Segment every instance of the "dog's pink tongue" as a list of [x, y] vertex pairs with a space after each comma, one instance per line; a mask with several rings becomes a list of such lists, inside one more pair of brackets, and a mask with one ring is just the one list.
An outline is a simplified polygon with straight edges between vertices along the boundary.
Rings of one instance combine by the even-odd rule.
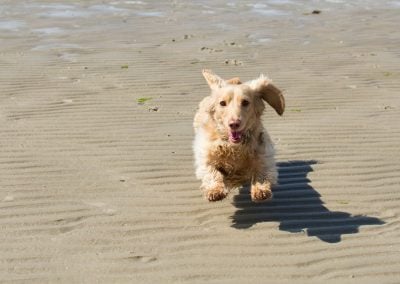
[[236, 143], [240, 141], [241, 140], [241, 136], [242, 136], [241, 132], [233, 131], [231, 132], [230, 133], [230, 137], [231, 141], [235, 142]]

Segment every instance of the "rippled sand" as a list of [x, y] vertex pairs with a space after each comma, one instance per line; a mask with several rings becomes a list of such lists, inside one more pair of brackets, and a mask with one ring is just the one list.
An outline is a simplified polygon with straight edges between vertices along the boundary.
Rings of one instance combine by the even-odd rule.
[[[400, 190], [400, 113], [399, 85], [400, 73], [400, 1], [178, 1], [156, 5], [154, 1], [1, 1], [0, 9], [0, 280], [8, 282], [116, 283], [192, 282], [231, 283], [305, 283], [325, 281], [336, 283], [395, 283], [400, 278]], [[276, 145], [280, 184], [275, 189], [274, 201], [263, 204], [251, 203], [246, 186], [222, 202], [208, 203], [203, 199], [192, 166], [192, 119], [199, 102], [209, 91], [200, 71], [208, 67], [224, 77], [240, 76], [245, 81], [266, 72], [285, 93], [288, 107], [283, 117], [278, 117], [269, 108], [263, 119]]]

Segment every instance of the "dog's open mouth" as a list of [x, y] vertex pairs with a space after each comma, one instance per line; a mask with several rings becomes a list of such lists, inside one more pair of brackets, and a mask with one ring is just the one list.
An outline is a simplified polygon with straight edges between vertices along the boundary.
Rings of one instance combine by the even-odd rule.
[[237, 143], [241, 142], [242, 138], [242, 132], [240, 131], [230, 131], [229, 136], [229, 140], [233, 143]]

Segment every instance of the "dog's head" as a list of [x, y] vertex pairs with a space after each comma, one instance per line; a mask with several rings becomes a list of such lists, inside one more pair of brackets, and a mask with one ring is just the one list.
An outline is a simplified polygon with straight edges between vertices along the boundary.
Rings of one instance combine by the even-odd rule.
[[216, 75], [210, 70], [203, 70], [203, 75], [212, 91], [209, 102], [209, 113], [217, 123], [218, 129], [226, 135], [231, 143], [241, 143], [244, 134], [255, 127], [260, 122], [260, 118], [265, 108], [264, 101], [268, 103], [279, 115], [283, 114], [285, 106], [284, 98], [281, 91], [271, 83], [269, 79], [263, 75], [254, 80], [243, 83], [241, 83], [239, 78], [234, 78], [229, 80], [225, 80]]

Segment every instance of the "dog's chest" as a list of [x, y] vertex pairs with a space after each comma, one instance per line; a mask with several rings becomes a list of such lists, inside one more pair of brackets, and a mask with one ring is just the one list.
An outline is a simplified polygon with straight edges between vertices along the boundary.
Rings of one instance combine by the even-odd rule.
[[233, 177], [245, 179], [247, 178], [251, 172], [255, 158], [255, 150], [248, 145], [240, 145], [220, 144], [210, 148], [208, 155], [208, 163], [214, 167], [224, 175], [224, 176], [233, 178]]

